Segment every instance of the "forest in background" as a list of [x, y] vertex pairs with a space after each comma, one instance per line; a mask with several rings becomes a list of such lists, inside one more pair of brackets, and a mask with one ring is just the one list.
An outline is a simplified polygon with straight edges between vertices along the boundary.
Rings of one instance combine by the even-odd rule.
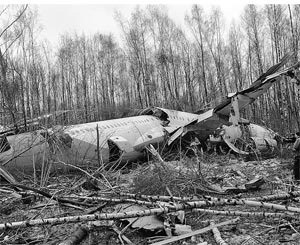
[[[159, 5], [137, 6], [127, 20], [120, 13], [116, 13], [115, 20], [119, 25], [123, 40], [118, 41], [113, 34], [108, 35], [99, 33], [89, 35], [74, 33], [61, 35], [58, 47], [53, 49], [47, 41], [41, 41], [37, 38], [41, 30], [37, 10], [29, 5], [0, 6], [0, 87], [0, 124], [4, 125], [21, 121], [25, 122], [35, 117], [63, 110], [71, 110], [64, 119], [64, 123], [78, 123], [102, 120], [131, 115], [134, 110], [152, 106], [156, 106], [192, 112], [213, 108], [217, 104], [229, 93], [246, 88], [271, 66], [291, 50], [294, 54], [289, 64], [298, 62], [300, 30], [300, 5], [246, 5], [239, 20], [226, 27], [223, 14], [217, 6], [207, 13], [200, 5], [193, 5], [185, 18], [186, 26], [182, 30], [168, 15], [168, 7]], [[294, 132], [300, 129], [299, 114], [300, 91], [295, 82], [283, 77], [281, 82], [276, 84], [243, 112], [243, 116], [252, 121], [268, 127], [282, 134]]]

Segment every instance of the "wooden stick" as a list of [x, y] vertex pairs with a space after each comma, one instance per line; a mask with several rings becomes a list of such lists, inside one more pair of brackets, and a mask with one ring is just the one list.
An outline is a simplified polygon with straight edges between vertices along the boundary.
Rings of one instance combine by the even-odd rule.
[[[154, 243], [151, 245], [162, 245], [167, 244], [178, 241], [184, 239], [189, 238], [189, 237], [197, 235], [202, 234], [209, 231], [213, 228], [212, 226], [208, 226], [208, 227], [203, 228], [199, 230], [191, 232], [191, 233], [186, 234], [174, 237], [171, 238], [166, 240]], [[239, 218], [237, 218], [235, 219], [219, 223], [215, 225], [214, 226], [214, 227], [218, 227], [231, 224], [234, 224], [239, 221]]]
[[227, 244], [223, 239], [221, 236], [221, 234], [218, 229], [215, 225], [215, 222], [212, 220], [210, 223], [211, 227], [212, 225], [212, 230], [216, 243], [220, 245], [227, 245]]

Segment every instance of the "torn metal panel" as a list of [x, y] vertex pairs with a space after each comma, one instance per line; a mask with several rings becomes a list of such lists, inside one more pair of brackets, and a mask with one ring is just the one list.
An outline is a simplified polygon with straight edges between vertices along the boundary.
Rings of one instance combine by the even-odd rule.
[[232, 143], [230, 142], [228, 138], [223, 136], [222, 138], [227, 145], [228, 145], [230, 149], [232, 149], [235, 153], [243, 155], [247, 155], [250, 153], [245, 151], [244, 151], [238, 148]]

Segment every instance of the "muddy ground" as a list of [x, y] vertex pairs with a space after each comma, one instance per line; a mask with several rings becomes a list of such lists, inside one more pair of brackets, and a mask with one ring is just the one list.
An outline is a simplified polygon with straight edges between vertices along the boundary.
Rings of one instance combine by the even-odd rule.
[[[129, 167], [109, 172], [95, 173], [95, 168], [58, 173], [54, 172], [48, 175], [39, 173], [21, 176], [20, 186], [11, 186], [2, 180], [0, 188], [0, 225], [7, 222], [27, 221], [27, 227], [17, 227], [0, 230], [0, 244], [149, 244], [192, 232], [209, 226], [212, 220], [215, 224], [239, 218], [234, 224], [224, 225], [218, 228], [223, 240], [228, 244], [300, 244], [300, 217], [297, 209], [288, 209], [292, 207], [300, 208], [299, 199], [297, 195], [298, 187], [292, 180], [292, 154], [288, 154], [285, 158], [278, 157], [262, 160], [245, 161], [241, 158], [233, 155], [219, 156], [220, 155], [200, 155], [190, 158], [184, 157], [175, 161], [168, 162], [152, 161], [141, 164], [133, 164]], [[119, 213], [141, 211], [151, 208], [161, 208], [167, 205], [183, 205], [188, 206], [189, 201], [212, 201], [218, 202], [213, 197], [239, 200], [288, 193], [294, 192], [294, 196], [277, 198], [265, 202], [282, 205], [279, 207], [290, 207], [285, 210], [279, 210], [277, 206], [271, 207], [250, 205], [247, 203], [234, 205], [227, 203], [203, 206], [203, 210], [231, 211], [231, 215], [202, 212], [188, 207], [183, 211], [149, 216], [142, 218], [113, 219], [108, 221], [100, 220], [81, 221], [79, 217], [75, 222], [70, 223], [66, 221], [60, 224], [41, 224], [30, 227], [31, 221], [53, 218], [111, 213]], [[210, 230], [200, 235], [191, 236], [169, 244], [217, 244], [212, 231]], [[152, 198], [157, 195], [164, 196], [173, 196], [170, 200], [160, 197], [156, 200]], [[250, 217], [245, 217], [233, 211], [248, 212]], [[74, 201], [76, 203], [67, 203], [57, 199], [58, 197], [64, 200]], [[188, 197], [192, 200], [186, 201], [175, 197]], [[124, 195], [124, 193], [141, 194], [137, 196]], [[94, 200], [90, 197], [101, 197], [101, 200]], [[273, 213], [272, 217], [266, 217], [267, 213]], [[45, 193], [51, 195], [45, 198]], [[44, 191], [37, 194], [37, 190]], [[260, 213], [253, 216], [253, 212]], [[85, 238], [80, 240], [80, 235]], [[27, 187], [33, 187], [30, 191]]]

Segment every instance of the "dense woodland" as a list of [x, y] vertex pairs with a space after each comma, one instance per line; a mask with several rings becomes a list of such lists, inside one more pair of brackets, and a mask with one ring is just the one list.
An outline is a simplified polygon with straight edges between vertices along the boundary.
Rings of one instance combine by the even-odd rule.
[[[71, 110], [65, 119], [65, 123], [89, 122], [130, 115], [134, 109], [140, 109], [150, 106], [158, 106], [193, 112], [211, 108], [221, 101], [228, 93], [247, 88], [262, 73], [281, 58], [286, 52], [293, 51], [294, 55], [289, 64], [298, 62], [300, 30], [300, 5], [247, 5], [238, 21], [227, 24], [221, 11], [217, 6], [206, 12], [200, 5], [193, 5], [185, 18], [186, 25], [180, 28], [168, 15], [168, 6], [151, 5], [144, 7], [137, 6], [128, 20], [119, 13], [115, 13], [115, 21], [119, 24], [122, 40], [118, 41], [114, 34], [108, 35], [97, 33], [89, 36], [75, 33], [62, 35], [57, 48], [52, 48], [48, 41], [41, 41], [38, 37], [41, 31], [37, 9], [33, 6], [16, 5], [6, 6], [1, 5], [0, 10], [0, 68], [1, 124], [14, 123], [61, 110]], [[271, 128], [283, 134], [299, 130], [299, 110], [300, 92], [295, 82], [284, 77], [281, 82], [272, 87], [267, 94], [261, 97], [244, 112], [244, 116], [253, 121]]]

